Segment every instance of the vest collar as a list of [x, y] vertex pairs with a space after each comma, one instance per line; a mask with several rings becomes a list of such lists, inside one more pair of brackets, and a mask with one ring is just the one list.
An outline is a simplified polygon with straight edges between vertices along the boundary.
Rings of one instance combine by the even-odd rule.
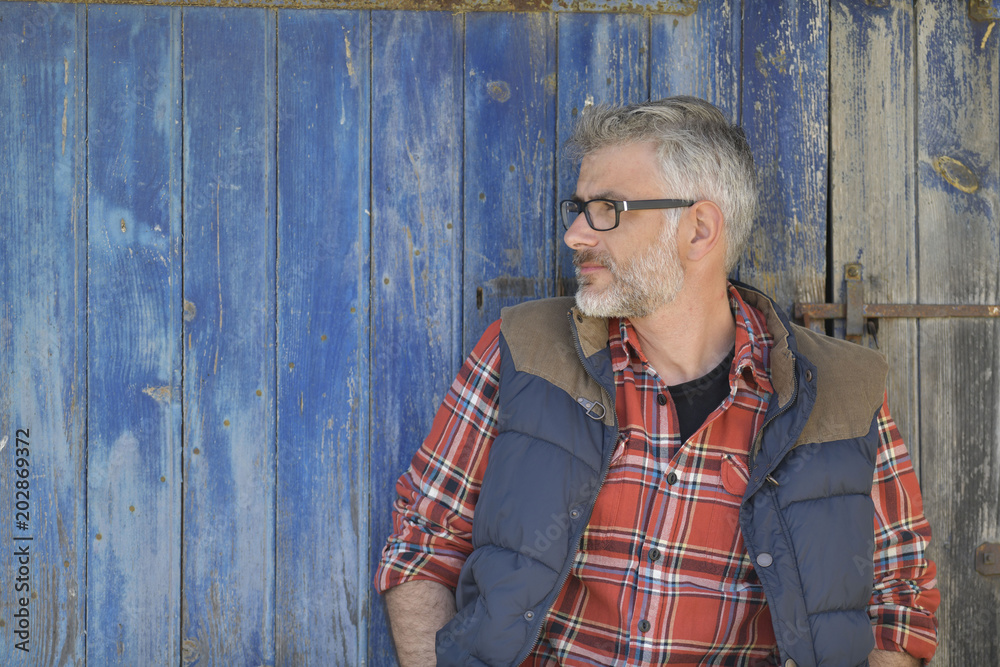
[[582, 351], [585, 357], [589, 358], [596, 353], [606, 349], [609, 341], [608, 320], [603, 318], [585, 316], [575, 304], [571, 309], [572, 316], [576, 325], [577, 332]]

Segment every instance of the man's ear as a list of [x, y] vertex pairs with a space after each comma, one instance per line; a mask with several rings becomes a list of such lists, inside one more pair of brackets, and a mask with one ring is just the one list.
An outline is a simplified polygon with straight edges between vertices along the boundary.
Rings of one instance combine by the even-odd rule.
[[716, 247], [722, 248], [723, 227], [724, 221], [721, 209], [713, 202], [706, 200], [700, 200], [688, 209], [682, 217], [679, 231], [682, 244], [681, 255], [689, 261], [696, 262], [701, 260], [710, 255]]

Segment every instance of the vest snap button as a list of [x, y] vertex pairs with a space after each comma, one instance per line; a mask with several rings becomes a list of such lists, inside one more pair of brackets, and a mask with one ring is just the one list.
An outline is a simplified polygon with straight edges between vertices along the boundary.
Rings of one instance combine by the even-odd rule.
[[672, 485], [677, 482], [677, 474], [671, 471], [668, 475], [667, 474], [666, 480], [669, 485]]
[[578, 509], [574, 509], [570, 511], [570, 517], [574, 519], [578, 518], [580, 516], [580, 512]]
[[790, 658], [785, 661], [784, 666], [785, 667], [797, 667], [797, 663], [792, 659]]
[[805, 372], [805, 377], [807, 382], [811, 382], [813, 376], [812, 371], [807, 369]]
[[773, 560], [772, 555], [766, 552], [764, 552], [759, 554], [756, 558], [756, 562], [758, 566], [764, 567], [768, 567], [772, 564]]
[[532, 620], [534, 616], [534, 612], [530, 610], [529, 610], [524, 613], [524, 618], [529, 621], [531, 621]]

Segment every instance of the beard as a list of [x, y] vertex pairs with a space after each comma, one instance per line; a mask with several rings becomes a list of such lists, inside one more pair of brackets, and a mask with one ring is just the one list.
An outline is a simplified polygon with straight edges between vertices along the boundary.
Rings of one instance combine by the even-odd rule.
[[[576, 304], [583, 314], [592, 317], [608, 317], [641, 318], [649, 316], [659, 308], [673, 301], [683, 286], [684, 272], [679, 260], [676, 244], [677, 225], [667, 222], [657, 242], [651, 246], [621, 261], [617, 261], [607, 251], [583, 250], [575, 252], [573, 260], [578, 281]], [[602, 287], [595, 285], [597, 276], [581, 275], [580, 268], [585, 263], [602, 265], [610, 275], [610, 283]]]

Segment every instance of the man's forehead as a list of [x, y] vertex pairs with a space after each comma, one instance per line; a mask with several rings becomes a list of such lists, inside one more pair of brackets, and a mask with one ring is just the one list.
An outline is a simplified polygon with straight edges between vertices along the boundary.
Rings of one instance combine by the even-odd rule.
[[607, 198], [612, 199], [623, 199], [634, 196], [636, 190], [647, 190], [653, 187], [659, 189], [659, 177], [660, 169], [654, 147], [650, 142], [606, 146], [593, 151], [583, 157], [576, 186], [575, 197], [582, 199]]

